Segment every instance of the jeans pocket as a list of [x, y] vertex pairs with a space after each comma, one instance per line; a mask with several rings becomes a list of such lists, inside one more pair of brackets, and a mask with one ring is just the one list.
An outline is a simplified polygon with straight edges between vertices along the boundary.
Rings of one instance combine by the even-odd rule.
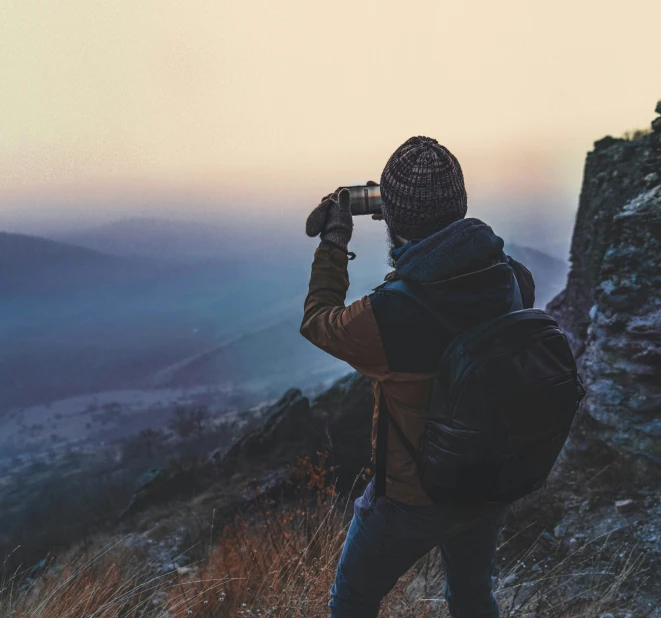
[[357, 498], [354, 503], [354, 514], [360, 519], [364, 519], [369, 516], [375, 510], [377, 502], [377, 498], [373, 483], [369, 483], [362, 495]]

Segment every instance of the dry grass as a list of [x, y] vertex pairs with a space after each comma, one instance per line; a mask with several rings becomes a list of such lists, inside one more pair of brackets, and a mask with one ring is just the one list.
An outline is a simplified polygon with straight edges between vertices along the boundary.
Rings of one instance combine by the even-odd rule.
[[[172, 587], [165, 604], [170, 616], [180, 615], [171, 611], [179, 605], [185, 605], [187, 614], [204, 618], [232, 616], [308, 617], [328, 615], [329, 591], [335, 576], [335, 570], [342, 548], [351, 516], [350, 503], [340, 499], [328, 483], [324, 455], [318, 466], [305, 459], [299, 461], [293, 483], [304, 489], [297, 504], [271, 511], [266, 501], [257, 500], [254, 514], [249, 520], [240, 517], [222, 531], [220, 544], [210, 550], [209, 558], [198, 572], [199, 577], [190, 579], [190, 571]], [[384, 601], [382, 616], [410, 616], [411, 605], [404, 591], [413, 574], [408, 575]], [[422, 618], [429, 613], [422, 606], [416, 614]]]
[[[610, 534], [595, 539], [568, 554], [550, 567], [537, 574], [523, 571], [527, 556], [533, 553], [534, 547], [503, 570], [494, 594], [500, 602], [502, 618], [527, 617], [562, 618], [570, 617], [594, 618], [626, 608], [629, 603], [621, 596], [624, 590], [631, 592], [644, 584], [646, 571], [643, 552], [635, 545], [613, 541]], [[504, 585], [513, 575], [518, 583], [508, 586]]]
[[[124, 549], [121, 540], [105, 548], [92, 557], [53, 562], [46, 572], [27, 588], [20, 574], [5, 578], [0, 591], [0, 618], [82, 618], [170, 618], [189, 616], [221, 618], [232, 616], [326, 616], [328, 595], [351, 516], [348, 502], [340, 499], [327, 482], [325, 465], [314, 466], [307, 460], [301, 460], [294, 482], [304, 487], [297, 502], [274, 510], [271, 502], [258, 496], [253, 511], [224, 527], [217, 543], [213, 546], [210, 533], [205, 556], [198, 562], [164, 576], [138, 552]], [[410, 605], [404, 592], [412, 573], [391, 594], [384, 603], [382, 616], [410, 616]], [[422, 607], [418, 617], [428, 615]]]
[[[241, 616], [300, 617], [328, 616], [328, 595], [350, 517], [350, 507], [329, 488], [324, 470], [304, 460], [300, 467], [304, 489], [297, 502], [274, 509], [269, 501], [258, 496], [253, 511], [224, 527], [215, 546], [209, 533], [200, 561], [164, 575], [139, 552], [123, 549], [121, 540], [93, 556], [55, 562], [26, 589], [19, 576], [5, 577], [0, 594], [0, 618], [85, 618], [171, 618], [187, 616], [218, 618]], [[499, 564], [505, 554], [517, 556], [501, 570], [496, 591], [503, 617], [595, 617], [622, 606], [619, 593], [644, 573], [641, 553], [635, 548], [604, 536], [556, 560], [553, 566], [532, 573], [525, 564], [538, 547], [534, 544], [522, 554], [510, 551], [517, 538], [512, 537], [499, 548]], [[384, 602], [381, 616], [419, 616], [444, 615], [443, 603], [438, 599], [443, 579], [435, 564], [436, 575], [428, 582], [430, 560], [408, 573]]]

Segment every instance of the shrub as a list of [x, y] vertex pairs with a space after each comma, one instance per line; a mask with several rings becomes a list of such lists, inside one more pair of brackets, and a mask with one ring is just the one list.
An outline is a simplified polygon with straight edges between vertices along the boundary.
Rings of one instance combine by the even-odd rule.
[[622, 139], [630, 141], [634, 141], [642, 137], [651, 133], [652, 132], [651, 128], [645, 128], [643, 129], [638, 129], [627, 131], [622, 135]]
[[175, 409], [171, 420], [168, 426], [175, 434], [182, 438], [187, 438], [194, 434], [201, 437], [205, 426], [209, 419], [209, 414], [207, 409], [202, 406], [191, 408], [179, 407]]

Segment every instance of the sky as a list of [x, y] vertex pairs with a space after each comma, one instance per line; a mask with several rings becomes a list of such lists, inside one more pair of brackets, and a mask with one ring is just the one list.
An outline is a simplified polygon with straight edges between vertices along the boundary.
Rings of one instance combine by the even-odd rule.
[[0, 6], [0, 212], [7, 226], [155, 213], [188, 217], [203, 215], [273, 219], [305, 215], [322, 196], [341, 185], [376, 180], [391, 153], [411, 135], [430, 135], [453, 151], [463, 166], [469, 199], [479, 215], [493, 213], [506, 218], [563, 217], [566, 222], [576, 208], [584, 158], [595, 139], [650, 125], [661, 89], [658, 49], [661, 3], [656, 0], [557, 0], [551, 3], [528, 0], [411, 0], [405, 3], [388, 0], [269, 0], [3, 0]]

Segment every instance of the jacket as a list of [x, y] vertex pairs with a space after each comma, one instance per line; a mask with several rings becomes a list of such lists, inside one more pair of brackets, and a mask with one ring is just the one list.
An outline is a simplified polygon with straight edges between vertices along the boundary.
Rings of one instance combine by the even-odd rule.
[[[345, 307], [345, 300], [349, 283], [346, 252], [323, 241], [315, 252], [300, 333], [318, 347], [345, 362], [373, 381], [374, 407], [372, 426], [372, 452], [375, 457], [380, 398], [382, 391], [390, 412], [412, 444], [418, 444], [424, 430], [435, 371], [441, 356], [452, 336], [431, 314], [412, 299], [391, 293], [380, 285], [370, 294]], [[525, 309], [534, 305], [534, 281], [529, 269], [503, 253], [504, 241], [479, 219], [467, 218], [454, 223], [424, 240], [412, 240], [393, 252], [395, 270], [386, 276], [386, 280], [405, 278], [421, 284], [437, 310], [462, 330], [508, 311], [514, 294], [514, 276], [518, 283]], [[418, 480], [414, 462], [394, 431], [390, 429], [387, 440], [386, 497], [410, 505], [432, 504]], [[455, 509], [459, 516], [476, 516], [483, 512], [482, 505], [466, 505]]]

